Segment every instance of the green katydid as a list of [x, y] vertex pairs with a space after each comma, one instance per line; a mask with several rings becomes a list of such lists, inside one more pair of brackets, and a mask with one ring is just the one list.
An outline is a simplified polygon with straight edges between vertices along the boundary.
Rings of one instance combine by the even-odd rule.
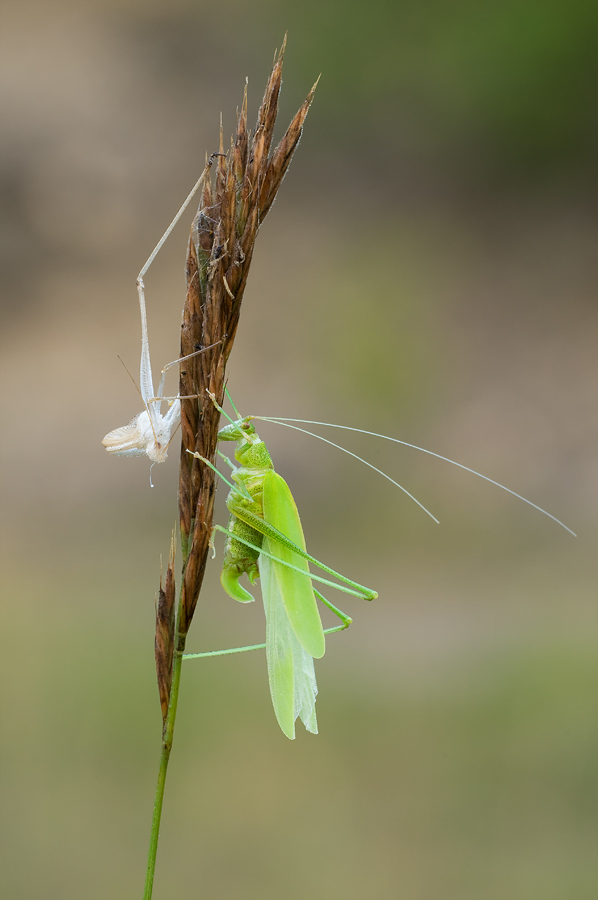
[[[269, 452], [253, 426], [250, 417], [233, 420], [224, 413], [231, 423], [220, 430], [218, 440], [238, 442], [234, 457], [241, 466], [235, 467], [224, 455], [219, 453], [233, 468], [232, 483], [219, 474], [232, 488], [226, 502], [231, 515], [228, 530], [216, 524], [215, 529], [227, 535], [221, 581], [223, 588], [233, 598], [243, 603], [253, 601], [253, 596], [239, 584], [240, 575], [246, 573], [252, 585], [260, 577], [267, 626], [265, 646], [266, 650], [270, 688], [275, 713], [282, 730], [291, 740], [295, 735], [295, 721], [298, 716], [310, 732], [317, 733], [315, 709], [316, 686], [313, 659], [323, 657], [325, 649], [325, 634], [345, 629], [352, 621], [312, 587], [312, 579], [367, 600], [376, 599], [376, 592], [354, 582], [312, 557], [307, 551], [297, 508], [288, 485], [274, 470]], [[317, 606], [317, 597], [341, 619], [342, 625], [324, 631]], [[309, 571], [308, 561], [343, 582], [336, 584]], [[214, 654], [188, 654], [187, 658]], [[248, 647], [219, 653], [240, 652]]]
[[[409, 496], [436, 522], [436, 518], [401, 485], [385, 473], [345, 448], [292, 423], [326, 425], [380, 437], [424, 452], [464, 469], [503, 489], [546, 515], [574, 535], [568, 527], [545, 510], [503, 485], [468, 467], [440, 455], [392, 437], [355, 428], [305, 420], [255, 416], [240, 417], [226, 391], [238, 419], [234, 420], [221, 410], [230, 423], [219, 431], [219, 440], [238, 442], [235, 457], [241, 465], [237, 468], [224, 454], [218, 453], [233, 469], [232, 484], [206, 459], [192, 453], [216, 471], [230, 487], [227, 504], [231, 517], [228, 530], [216, 524], [215, 529], [227, 535], [221, 582], [226, 592], [241, 603], [255, 599], [239, 582], [240, 575], [246, 573], [252, 585], [260, 577], [267, 623], [267, 643], [232, 649], [185, 655], [186, 659], [228, 654], [266, 648], [271, 695], [276, 715], [283, 732], [290, 738], [294, 738], [294, 722], [299, 716], [309, 731], [317, 732], [315, 709], [316, 686], [313, 661], [324, 654], [324, 634], [344, 630], [352, 621], [311, 586], [312, 579], [371, 601], [377, 594], [329, 568], [307, 553], [297, 508], [287, 483], [274, 471], [269, 453], [251, 421], [260, 420], [284, 425], [319, 439], [356, 458], [379, 473]], [[341, 619], [342, 625], [323, 631], [316, 603], [316, 596]], [[308, 571], [308, 561], [341, 580], [342, 584], [336, 584]]]

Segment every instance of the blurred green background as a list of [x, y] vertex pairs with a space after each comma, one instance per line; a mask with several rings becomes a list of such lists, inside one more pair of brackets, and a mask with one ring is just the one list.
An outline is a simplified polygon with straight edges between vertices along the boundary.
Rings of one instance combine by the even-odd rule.
[[[217, 143], [219, 112], [229, 135], [247, 78], [253, 120], [275, 49], [289, 29], [280, 133], [321, 71], [322, 77], [298, 153], [259, 239], [230, 372], [230, 387], [241, 412], [322, 419], [386, 432], [469, 464], [550, 510], [580, 534], [576, 540], [545, 517], [481, 480], [412, 450], [349, 434], [345, 444], [397, 478], [440, 518], [438, 527], [401, 493], [338, 451], [273, 425], [261, 430], [297, 499], [311, 552], [381, 594], [375, 603], [344, 602], [356, 624], [334, 639], [318, 668], [320, 736], [282, 737], [270, 706], [264, 657], [259, 653], [186, 665], [159, 852], [155, 898], [404, 898], [408, 900], [588, 900], [598, 893], [596, 585], [597, 278], [598, 6], [591, 0], [313, 2], [192, 3], [185, 0], [102, 0], [7, 3], [2, 13], [2, 215], [3, 677], [3, 896], [10, 900], [127, 900], [141, 895], [159, 748], [160, 719], [153, 660], [154, 597], [176, 514], [176, 454], [149, 479], [146, 461], [108, 458], [100, 438], [139, 411], [139, 399], [116, 354], [136, 373], [140, 333], [134, 283], [137, 273]], [[176, 230], [146, 280], [154, 367], [176, 358], [189, 217]], [[219, 589], [217, 560], [211, 565], [191, 633], [190, 649], [209, 649], [262, 640], [262, 610], [233, 603]]]

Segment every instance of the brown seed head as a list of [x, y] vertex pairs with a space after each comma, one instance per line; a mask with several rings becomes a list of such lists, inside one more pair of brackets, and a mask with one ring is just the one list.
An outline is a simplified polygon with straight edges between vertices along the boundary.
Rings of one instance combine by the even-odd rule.
[[169, 702], [172, 679], [175, 620], [175, 577], [174, 573], [175, 557], [175, 535], [173, 531], [168, 565], [163, 588], [161, 578], [156, 613], [155, 655], [159, 693], [164, 726], [165, 725]]
[[187, 255], [187, 292], [181, 332], [181, 357], [219, 341], [217, 346], [185, 363], [180, 377], [180, 396], [196, 395], [207, 400], [182, 400], [182, 443], [179, 485], [179, 507], [184, 569], [179, 630], [183, 644], [190, 624], [203, 578], [211, 533], [215, 483], [214, 472], [186, 451], [191, 450], [214, 462], [220, 413], [206, 397], [209, 390], [223, 404], [226, 368], [238, 326], [241, 305], [259, 227], [270, 209], [302, 133], [303, 124], [314, 95], [315, 84], [276, 148], [270, 153], [281, 85], [286, 36], [268, 82], [253, 135], [247, 130], [247, 92], [246, 88], [231, 147], [225, 156], [221, 126], [219, 153], [212, 162], [212, 179], [207, 176], [198, 211], [192, 226]]

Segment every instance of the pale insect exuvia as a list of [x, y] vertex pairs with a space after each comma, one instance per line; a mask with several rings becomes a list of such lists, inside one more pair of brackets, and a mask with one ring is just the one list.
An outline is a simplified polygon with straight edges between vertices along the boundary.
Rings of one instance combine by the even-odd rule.
[[[161, 248], [177, 223], [180, 217], [203, 182], [212, 162], [211, 157], [203, 172], [139, 274], [137, 284], [141, 318], [142, 342], [140, 370], [140, 392], [145, 408], [126, 425], [109, 432], [104, 438], [102, 443], [110, 453], [121, 456], [148, 456], [152, 463], [161, 463], [167, 458], [168, 448], [180, 423], [181, 408], [180, 397], [168, 398], [163, 396], [166, 374], [170, 368], [203, 352], [213, 346], [203, 348], [167, 364], [162, 370], [157, 395], [154, 391], [151, 365], [143, 278]], [[161, 412], [161, 403], [167, 400], [170, 404], [165, 416]]]

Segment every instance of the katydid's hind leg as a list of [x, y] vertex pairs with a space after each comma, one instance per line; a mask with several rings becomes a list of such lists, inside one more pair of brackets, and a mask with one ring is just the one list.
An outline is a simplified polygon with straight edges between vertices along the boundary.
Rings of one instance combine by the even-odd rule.
[[[184, 654], [183, 659], [190, 659], [211, 657], [267, 648], [266, 643], [252, 645], [216, 651], [211, 651], [196, 653]], [[348, 628], [352, 623], [352, 619], [336, 607], [314, 588], [315, 595], [336, 615], [341, 619], [342, 625], [323, 630], [325, 634], [335, 633]], [[215, 529], [213, 529], [212, 534], [212, 539]]]
[[244, 647], [230, 648], [223, 650], [184, 654], [183, 657], [184, 660], [219, 656], [227, 655], [261, 649], [266, 649], [266, 643], [261, 643], [261, 644], [242, 646]]
[[343, 624], [325, 632], [326, 633], [330, 633], [330, 631], [339, 631], [348, 628], [352, 623], [353, 619], [325, 598], [320, 592], [313, 588], [315, 596], [325, 605], [340, 619]]
[[[273, 555], [245, 539], [237, 536], [232, 532], [217, 524], [215, 529], [238, 540], [249, 548], [267, 556], [274, 561], [297, 572], [302, 576], [317, 581], [342, 592], [367, 600], [375, 599], [378, 594], [362, 586], [343, 578], [348, 584], [355, 584], [359, 591], [349, 587], [344, 584], [337, 584], [308, 571], [298, 568], [287, 561]], [[273, 529], [276, 533], [275, 540], [282, 538], [298, 553], [302, 554], [301, 548], [289, 541], [277, 530]], [[267, 537], [272, 535], [265, 529], [260, 533]], [[256, 518], [255, 531], [261, 530]], [[306, 558], [311, 559], [308, 555], [304, 554]], [[237, 518], [241, 518], [236, 512]]]
[[[377, 592], [355, 582], [324, 564], [309, 554], [276, 528], [253, 514], [248, 510], [239, 510], [237, 514], [239, 518], [242, 518], [256, 530], [261, 532], [265, 536], [279, 542], [319, 568], [337, 578], [346, 585], [352, 588], [348, 593], [353, 593], [369, 601], [377, 598]], [[284, 561], [273, 558], [277, 561], [289, 566]], [[334, 585], [337, 589], [345, 590], [338, 585]]]

